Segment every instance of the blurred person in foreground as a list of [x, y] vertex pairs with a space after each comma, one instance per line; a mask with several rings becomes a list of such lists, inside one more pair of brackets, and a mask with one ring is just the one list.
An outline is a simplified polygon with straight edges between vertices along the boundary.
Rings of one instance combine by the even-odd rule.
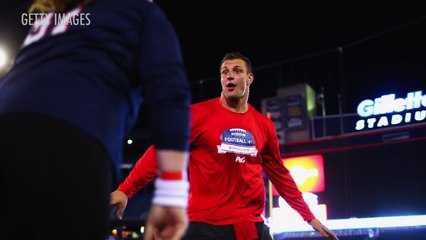
[[[220, 64], [220, 81], [222, 88], [220, 97], [193, 104], [191, 108], [192, 113], [191, 120], [190, 156], [188, 169], [189, 181], [191, 185], [188, 206], [189, 229], [183, 239], [188, 240], [210, 239], [237, 240], [271, 239], [268, 228], [264, 223], [262, 215], [265, 205], [265, 188], [262, 174], [263, 170], [282, 197], [317, 231], [323, 236], [334, 240], [338, 239], [336, 235], [319, 221], [310, 210], [289, 171], [283, 164], [275, 128], [271, 120], [253, 108], [248, 102], [250, 87], [254, 79], [251, 62], [247, 57], [237, 52], [230, 52], [225, 55]], [[111, 193], [111, 203], [119, 205], [118, 218], [122, 217], [129, 198], [142, 189], [145, 185], [156, 177], [158, 166], [155, 159], [155, 149], [152, 145], [143, 155], [126, 178], [115, 191]]]
[[0, 81], [0, 182], [2, 189], [1, 204], [4, 210], [1, 215], [4, 231], [1, 235], [7, 239], [79, 239], [106, 240], [109, 226], [110, 194], [120, 175], [124, 138], [135, 125], [141, 103], [146, 107], [151, 131], [156, 150], [160, 177], [156, 182], [157, 187], [147, 224], [148, 228], [146, 239], [152, 238], [153, 234], [169, 239], [180, 239], [187, 227], [186, 207], [188, 195], [188, 183], [184, 170], [187, 165], [191, 95], [177, 35], [164, 13], [155, 3], [145, 0], [95, 0], [91, 1], [75, 0], [37, 0], [30, 6], [29, 13], [22, 13], [22, 24], [32, 25], [12, 68]]

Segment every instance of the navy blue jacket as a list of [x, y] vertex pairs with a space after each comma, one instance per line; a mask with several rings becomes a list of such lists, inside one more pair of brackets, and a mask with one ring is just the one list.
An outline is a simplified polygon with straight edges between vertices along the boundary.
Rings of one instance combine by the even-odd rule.
[[[34, 24], [21, 49], [10, 72], [0, 82], [0, 114], [18, 112], [42, 114], [64, 121], [85, 131], [100, 141], [109, 152], [117, 168], [121, 162], [124, 138], [134, 126], [141, 102], [146, 103], [152, 137], [157, 149], [188, 150], [190, 90], [183, 64], [183, 60], [177, 35], [161, 9], [156, 5], [145, 0], [98, 0], [86, 6], [73, 9], [67, 14], [50, 14], [39, 24]], [[71, 25], [65, 27], [59, 23], [64, 16], [72, 17]]]

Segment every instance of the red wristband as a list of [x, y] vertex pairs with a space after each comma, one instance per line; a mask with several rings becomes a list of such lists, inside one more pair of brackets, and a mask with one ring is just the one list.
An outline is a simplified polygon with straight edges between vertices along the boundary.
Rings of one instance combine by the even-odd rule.
[[161, 172], [160, 177], [163, 180], [180, 180], [184, 179], [182, 170], [177, 172]]

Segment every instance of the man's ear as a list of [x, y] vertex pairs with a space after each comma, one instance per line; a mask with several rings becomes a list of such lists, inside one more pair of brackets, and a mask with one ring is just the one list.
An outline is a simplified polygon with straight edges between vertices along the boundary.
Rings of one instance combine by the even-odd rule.
[[253, 83], [254, 78], [254, 74], [253, 73], [249, 73], [248, 75], [249, 79], [249, 85]]

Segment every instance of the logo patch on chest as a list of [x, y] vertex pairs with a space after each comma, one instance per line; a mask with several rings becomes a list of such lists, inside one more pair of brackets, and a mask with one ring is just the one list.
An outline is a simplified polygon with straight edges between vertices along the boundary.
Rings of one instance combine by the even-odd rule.
[[[257, 156], [258, 151], [255, 145], [255, 140], [252, 134], [244, 129], [237, 128], [233, 128], [224, 131], [220, 136], [220, 140], [222, 141], [221, 145], [216, 146], [219, 154], [229, 153], [233, 153], [245, 155], [249, 155], [253, 157]], [[235, 161], [241, 163], [245, 162], [245, 157], [237, 157]]]

